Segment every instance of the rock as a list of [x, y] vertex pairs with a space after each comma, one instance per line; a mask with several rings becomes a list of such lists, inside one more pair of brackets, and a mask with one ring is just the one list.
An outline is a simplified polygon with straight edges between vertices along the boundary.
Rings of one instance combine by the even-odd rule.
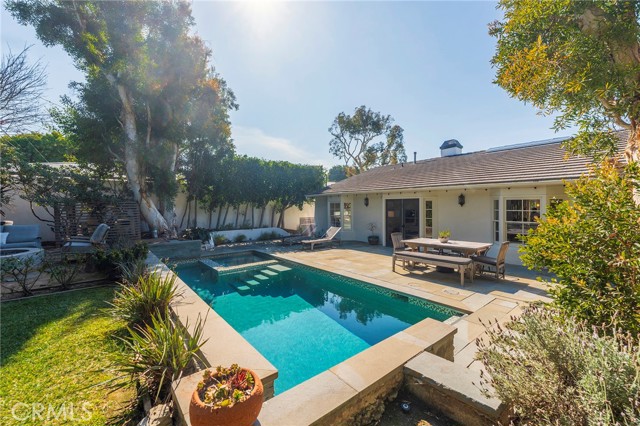
[[171, 408], [170, 404], [161, 404], [157, 405], [150, 409], [148, 416], [148, 426], [172, 426], [173, 424], [171, 412]]

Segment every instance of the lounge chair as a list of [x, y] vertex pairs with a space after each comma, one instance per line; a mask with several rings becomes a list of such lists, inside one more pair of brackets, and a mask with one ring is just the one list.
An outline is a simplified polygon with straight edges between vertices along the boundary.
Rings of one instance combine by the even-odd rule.
[[106, 237], [110, 227], [103, 223], [96, 228], [91, 237], [88, 238], [79, 236], [73, 237], [62, 246], [62, 250], [74, 253], [83, 253], [92, 251], [100, 247], [106, 246]]
[[326, 232], [324, 236], [320, 238], [308, 240], [303, 240], [300, 242], [304, 245], [309, 243], [311, 250], [313, 250], [315, 245], [318, 244], [330, 243], [334, 240], [336, 236], [340, 231], [342, 227], [330, 227]]
[[501, 274], [503, 279], [505, 278], [506, 266], [505, 260], [507, 251], [509, 246], [509, 241], [504, 241], [506, 242], [502, 242], [497, 256], [495, 258], [484, 255], [474, 255], [470, 256], [476, 266], [476, 270], [481, 273], [485, 272], [485, 268], [495, 268], [495, 275], [496, 279], [499, 279]]

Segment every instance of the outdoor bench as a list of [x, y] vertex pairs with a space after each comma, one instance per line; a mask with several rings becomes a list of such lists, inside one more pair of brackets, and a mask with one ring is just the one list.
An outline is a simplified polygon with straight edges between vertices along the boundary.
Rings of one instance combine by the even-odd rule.
[[405, 261], [421, 263], [430, 265], [457, 269], [460, 275], [461, 286], [464, 286], [464, 274], [468, 269], [471, 281], [473, 283], [473, 260], [469, 258], [426, 253], [422, 252], [403, 251], [394, 253], [392, 259], [392, 271], [395, 272], [396, 259]]

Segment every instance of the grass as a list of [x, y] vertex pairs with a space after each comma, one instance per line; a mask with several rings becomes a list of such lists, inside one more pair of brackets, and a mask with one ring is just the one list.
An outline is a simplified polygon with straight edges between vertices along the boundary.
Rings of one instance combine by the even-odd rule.
[[118, 414], [123, 406], [134, 398], [134, 390], [126, 389], [111, 393], [101, 383], [115, 376], [109, 366], [122, 349], [114, 335], [122, 332], [125, 323], [117, 321], [104, 310], [113, 298], [115, 290], [103, 287], [55, 294], [23, 300], [1, 303], [0, 308], [0, 417], [3, 425], [57, 425], [67, 424], [90, 425], [103, 425]]

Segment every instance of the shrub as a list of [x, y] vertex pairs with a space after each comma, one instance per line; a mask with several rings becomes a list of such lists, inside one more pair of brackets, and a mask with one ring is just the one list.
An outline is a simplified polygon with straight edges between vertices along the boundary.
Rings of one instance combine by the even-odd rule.
[[127, 262], [119, 263], [117, 267], [120, 274], [120, 278], [122, 283], [132, 285], [138, 282], [142, 278], [148, 275], [146, 260], [145, 258], [140, 258]]
[[210, 235], [210, 231], [205, 228], [195, 227], [197, 228], [192, 228], [186, 229], [181, 233], [180, 237], [190, 240], [199, 240], [203, 242], [208, 242]]
[[574, 183], [568, 183], [565, 190], [574, 203], [563, 202], [548, 211], [546, 217], [539, 221], [538, 228], [524, 237], [525, 245], [521, 248], [523, 263], [531, 269], [546, 268], [558, 277], [552, 281], [551, 289], [555, 305], [563, 312], [597, 326], [604, 324], [610, 327], [619, 327], [635, 335], [640, 333], [640, 243], [640, 209], [633, 201], [634, 180], [637, 184], [640, 175], [637, 164], [620, 168], [614, 162], [604, 162], [597, 168], [592, 166], [590, 176], [584, 176]]
[[[539, 307], [527, 308], [520, 318], [507, 324], [504, 328], [497, 326], [488, 329], [488, 341], [479, 341], [479, 356], [491, 378], [482, 380], [481, 386], [487, 395], [494, 393], [512, 409], [517, 425], [623, 425], [640, 424], [640, 349], [629, 334], [625, 335], [615, 332], [608, 335], [579, 321], [559, 315], [557, 311]], [[491, 386], [495, 391], [489, 391]]]
[[141, 276], [134, 285], [121, 284], [120, 288], [116, 294], [112, 303], [112, 313], [117, 317], [121, 318], [131, 325], [135, 325], [150, 324], [153, 314], [163, 319], [169, 315], [169, 305], [173, 299], [179, 294], [176, 285], [176, 277], [174, 274], [162, 276], [158, 271], [150, 274]]
[[189, 324], [185, 324], [184, 328], [176, 324], [167, 316], [152, 315], [151, 320], [148, 324], [133, 329], [129, 328], [129, 337], [121, 339], [126, 347], [125, 355], [118, 361], [115, 367], [119, 374], [118, 378], [112, 385], [115, 389], [129, 386], [133, 383], [138, 385], [139, 395], [147, 394], [152, 397], [152, 405], [166, 401], [170, 395], [170, 388], [172, 381], [176, 380], [190, 367], [194, 361], [199, 359], [198, 351], [203, 343], [202, 334], [204, 323], [199, 316], [193, 329], [189, 331]]
[[277, 232], [273, 231], [269, 232], [263, 232], [258, 236], [257, 241], [264, 241], [271, 240], [279, 238], [279, 236]]
[[63, 254], [59, 260], [49, 259], [45, 262], [44, 267], [52, 279], [60, 285], [61, 289], [68, 289], [77, 275], [83, 268], [86, 262], [86, 256], [71, 256]]
[[215, 245], [219, 245], [226, 244], [229, 240], [223, 235], [218, 234], [214, 234], [213, 238], [214, 240]]
[[130, 267], [141, 259], [146, 259], [148, 252], [148, 246], [144, 243], [138, 243], [131, 247], [125, 248], [105, 250], [98, 250], [91, 255], [91, 263], [95, 265], [96, 269], [107, 274], [110, 278], [115, 279], [120, 278], [122, 271], [122, 265], [126, 265], [126, 267]]
[[0, 262], [0, 281], [7, 281], [7, 277], [10, 277], [18, 284], [22, 291], [24, 296], [28, 296], [33, 294], [31, 290], [39, 278], [42, 273], [43, 269], [39, 264], [40, 259], [38, 259], [34, 256], [30, 256], [22, 258], [12, 257], [4, 259]]
[[234, 242], [239, 243], [245, 241], [247, 239], [246, 235], [242, 234], [238, 234], [234, 239]]

